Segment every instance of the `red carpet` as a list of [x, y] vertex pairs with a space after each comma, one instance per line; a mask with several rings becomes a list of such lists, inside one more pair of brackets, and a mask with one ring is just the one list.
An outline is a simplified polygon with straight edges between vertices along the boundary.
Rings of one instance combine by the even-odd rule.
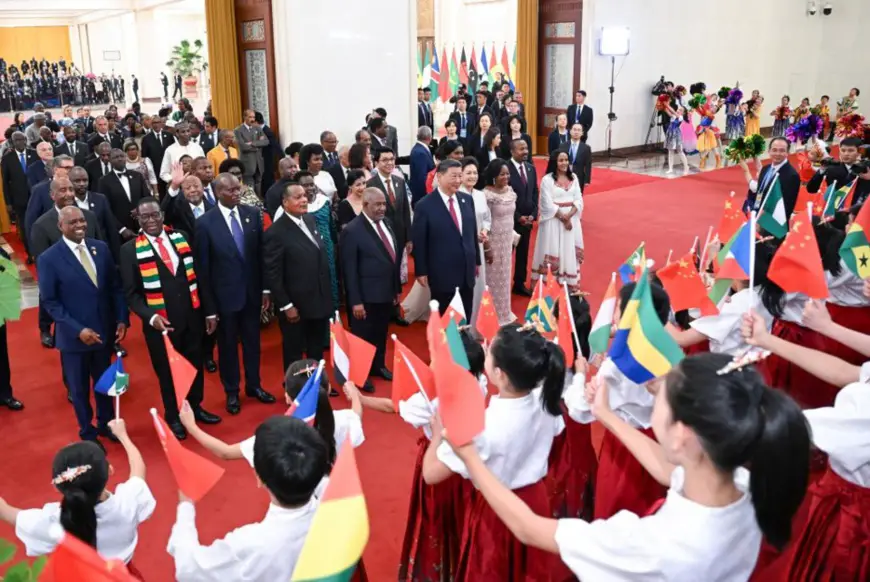
[[[743, 190], [741, 171], [732, 169], [667, 181], [595, 169], [596, 188], [609, 194], [588, 199], [583, 218], [587, 260], [582, 273], [583, 287], [592, 294], [591, 302], [596, 309], [612, 272], [642, 240], [646, 241], [649, 255], [661, 263], [671, 248], [688, 250], [694, 236], [704, 234], [708, 226], [719, 220], [723, 199], [730, 190]], [[0, 424], [3, 428], [3, 482], [0, 494], [16, 507], [39, 507], [58, 498], [50, 483], [50, 461], [57, 450], [77, 437], [73, 412], [65, 400], [56, 351], [39, 348], [35, 309], [26, 311], [21, 322], [10, 324], [10, 355], [15, 393], [27, 406], [25, 411], [14, 414], [0, 409]], [[398, 418], [367, 411], [363, 420], [367, 441], [356, 451], [369, 511], [372, 534], [364, 557], [370, 580], [379, 581], [394, 579], [404, 529], [417, 433]], [[156, 379], [151, 368], [137, 320], [125, 345], [131, 355], [124, 361], [131, 378], [131, 391], [122, 399], [121, 410], [128, 423], [130, 434], [142, 451], [148, 465], [148, 481], [159, 503], [154, 516], [141, 527], [135, 562], [148, 580], [172, 580], [172, 562], [165, 550], [177, 503], [176, 488], [146, 410], [160, 404]], [[199, 504], [198, 521], [201, 542], [207, 543], [236, 527], [262, 518], [268, 503], [266, 493], [256, 488], [254, 475], [245, 462], [221, 463], [228, 470], [219, 485]], [[214, 435], [232, 443], [247, 438], [263, 418], [284, 411], [282, 406], [268, 406], [243, 400], [243, 410], [237, 418], [224, 415], [224, 422], [211, 430]], [[280, 335], [274, 325], [263, 334], [263, 386], [278, 396], [281, 387]], [[392, 330], [415, 351], [425, 355], [425, 324]], [[216, 375], [207, 375], [205, 407], [223, 415], [223, 394]], [[109, 444], [109, 455], [117, 473], [111, 484], [127, 477], [126, 461], [121, 447]], [[609, 179], [634, 180], [636, 185], [614, 189], [607, 186]], [[13, 530], [0, 525], [0, 538], [14, 539]], [[514, 298], [514, 312], [523, 314], [526, 301]], [[390, 394], [384, 382], [375, 382], [381, 397]], [[187, 447], [202, 453], [202, 448], [188, 440]], [[335, 406], [344, 406], [340, 399], [332, 399]]]

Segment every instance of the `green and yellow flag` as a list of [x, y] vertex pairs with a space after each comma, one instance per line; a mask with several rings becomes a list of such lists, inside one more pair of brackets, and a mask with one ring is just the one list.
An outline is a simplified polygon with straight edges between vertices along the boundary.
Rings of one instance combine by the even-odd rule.
[[868, 232], [870, 232], [870, 204], [864, 204], [854, 221], [849, 227], [839, 251], [840, 256], [849, 270], [862, 279], [870, 279], [870, 241], [868, 241]]
[[352, 577], [369, 538], [369, 525], [365, 500], [362, 490], [353, 447], [348, 437], [343, 444], [337, 457], [327, 486], [319, 506], [314, 516], [306, 539], [290, 582], [348, 582]]

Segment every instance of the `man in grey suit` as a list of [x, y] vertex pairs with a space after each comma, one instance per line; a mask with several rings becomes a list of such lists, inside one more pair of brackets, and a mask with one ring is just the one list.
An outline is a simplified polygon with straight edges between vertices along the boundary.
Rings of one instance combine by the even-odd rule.
[[240, 161], [244, 164], [245, 171], [243, 175], [243, 180], [246, 185], [252, 186], [259, 195], [263, 169], [263, 148], [269, 147], [269, 141], [262, 129], [255, 124], [255, 112], [249, 109], [244, 111], [243, 116], [244, 122], [234, 130], [235, 139], [238, 145]]
[[[75, 205], [75, 192], [71, 181], [67, 178], [54, 178], [50, 186], [51, 195], [54, 205], [34, 222], [30, 234], [30, 247], [34, 257], [38, 257], [61, 238], [62, 234], [58, 227], [59, 212], [62, 208]], [[88, 210], [82, 210], [87, 223], [87, 230], [86, 237], [101, 240], [105, 240], [104, 234], [100, 228], [98, 219], [94, 213]]]

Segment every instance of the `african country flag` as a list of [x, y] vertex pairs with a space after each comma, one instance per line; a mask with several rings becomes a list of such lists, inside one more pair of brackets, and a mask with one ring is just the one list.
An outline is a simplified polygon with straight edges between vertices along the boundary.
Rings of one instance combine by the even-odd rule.
[[833, 182], [827, 189], [824, 195], [824, 205], [823, 216], [827, 218], [835, 216], [836, 212], [846, 209], [848, 209], [849, 199], [857, 181], [857, 178], [849, 184], [844, 185], [839, 188], [836, 187], [836, 182]]
[[455, 94], [458, 88], [460, 81], [460, 77], [459, 66], [455, 49], [453, 46], [451, 57], [450, 68], [450, 95]]
[[606, 353], [610, 337], [614, 312], [617, 304], [616, 277], [616, 273], [613, 272], [610, 283], [592, 325], [589, 337], [589, 347], [591, 352], [598, 354], [602, 354]]
[[477, 59], [474, 44], [472, 44], [472, 48], [470, 58], [468, 74], [468, 93], [473, 96], [476, 93], [478, 84]]
[[490, 70], [488, 62], [486, 53], [485, 44], [483, 44], [481, 48], [481, 74], [478, 80], [479, 83], [485, 81], [490, 81]]
[[421, 89], [427, 87], [431, 87], [431, 66], [432, 64], [430, 60], [429, 49], [427, 44], [423, 58], [422, 65], [422, 78], [420, 84], [417, 86]]
[[758, 224], [766, 231], [778, 239], [782, 239], [788, 233], [788, 227], [782, 191], [779, 180], [775, 180], [765, 196], [761, 214], [757, 220]]
[[870, 279], [870, 241], [868, 241], [868, 231], [870, 231], [870, 204], [864, 204], [854, 221], [848, 229], [839, 253], [849, 270], [862, 279]]
[[369, 538], [369, 525], [366, 504], [361, 485], [353, 448], [347, 436], [334, 464], [327, 487], [314, 516], [290, 582], [347, 582], [351, 579]]
[[430, 81], [429, 85], [433, 99], [437, 99], [439, 92], [439, 87], [441, 80], [441, 75], [437, 49], [433, 49], [430, 71]]
[[463, 46], [461, 50], [460, 62], [459, 69], [459, 82], [467, 85], [468, 81], [469, 81], [467, 57], [466, 56], [465, 47]]
[[129, 386], [129, 375], [125, 373], [122, 359], [119, 355], [115, 360], [104, 372], [99, 379], [94, 385], [94, 391], [112, 397], [119, 396], [126, 392]]
[[556, 331], [556, 323], [554, 315], [554, 299], [546, 295], [543, 288], [543, 278], [539, 278], [533, 297], [530, 299], [525, 316], [525, 321], [532, 324], [537, 328], [539, 332], [546, 333]]
[[447, 103], [452, 93], [450, 64], [449, 64], [445, 46], [442, 50], [440, 63], [441, 69], [441, 75], [438, 90], [438, 95], [443, 103]]
[[511, 66], [508, 60], [508, 57], [506, 45], [505, 45], [502, 52], [501, 59], [501, 65], [504, 70], [505, 80], [509, 85], [512, 92], [515, 88], [511, 73]]
[[423, 70], [422, 59], [419, 48], [416, 55], [417, 61], [416, 60], [417, 70], [417, 87], [422, 88]]

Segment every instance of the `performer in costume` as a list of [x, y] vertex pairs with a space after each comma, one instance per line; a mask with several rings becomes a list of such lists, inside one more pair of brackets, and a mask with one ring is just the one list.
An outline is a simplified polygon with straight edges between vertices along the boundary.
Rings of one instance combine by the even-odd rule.
[[804, 97], [800, 104], [794, 111], [793, 116], [793, 120], [795, 124], [806, 118], [812, 113], [810, 106], [810, 102], [809, 98]]
[[697, 146], [697, 138], [692, 121], [692, 112], [686, 99], [687, 91], [685, 87], [681, 85], [675, 89], [675, 96], [678, 104], [685, 109], [686, 115], [681, 125], [683, 149], [687, 155], [698, 153]]
[[665, 110], [670, 117], [670, 122], [666, 128], [665, 139], [665, 147], [668, 152], [668, 167], [667, 174], [673, 174], [674, 155], [679, 155], [683, 165], [683, 175], [689, 174], [689, 166], [687, 157], [684, 148], [682, 127], [684, 123], [688, 123], [688, 118], [686, 109], [679, 104], [675, 110], [668, 105]]
[[812, 112], [820, 117], [823, 121], [823, 131], [820, 137], [823, 138], [831, 133], [832, 129], [831, 120], [831, 115], [829, 103], [830, 97], [827, 95], [823, 95], [820, 100], [819, 104], [812, 108]]
[[708, 156], [712, 151], [716, 161], [716, 169], [723, 167], [719, 137], [720, 130], [714, 124], [715, 120], [715, 116], [720, 107], [718, 95], [711, 93], [708, 97], [697, 100], [698, 105], [696, 109], [701, 118], [696, 130], [698, 138], [697, 147], [701, 158], [699, 166], [701, 170], [705, 169]]
[[784, 95], [781, 100], [781, 105], [772, 111], [770, 115], [774, 117], [774, 124], [771, 137], [785, 137], [785, 132], [789, 125], [789, 120], [792, 114], [792, 112], [789, 106], [790, 98], [788, 95]]
[[760, 117], [764, 99], [760, 94], [758, 90], [753, 90], [751, 98], [745, 103], [747, 107], [746, 116], [746, 122], [745, 137], [760, 134]]
[[743, 93], [739, 88], [735, 88], [730, 91], [725, 99], [726, 115], [726, 127], [725, 136], [727, 143], [745, 135], [746, 128], [745, 111], [741, 104]]

